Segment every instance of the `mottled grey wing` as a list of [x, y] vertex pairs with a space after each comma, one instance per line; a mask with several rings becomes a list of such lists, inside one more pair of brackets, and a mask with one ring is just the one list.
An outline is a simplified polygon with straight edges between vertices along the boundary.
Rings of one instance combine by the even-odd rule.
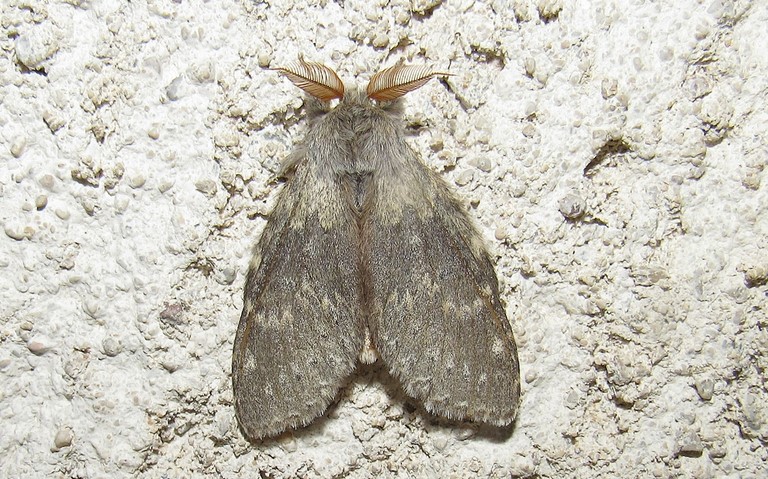
[[392, 374], [399, 379], [406, 393], [422, 401], [428, 411], [452, 419], [465, 419], [503, 426], [514, 421], [519, 404], [520, 390], [518, 357], [512, 331], [499, 298], [497, 277], [482, 240], [462, 207], [439, 176], [424, 166], [410, 152], [406, 158], [391, 158], [392, 163], [402, 163], [392, 170], [398, 172], [397, 177], [382, 176], [378, 181], [376, 205], [371, 217], [370, 240], [372, 313], [371, 324], [373, 343]]
[[338, 186], [330, 176], [321, 176], [309, 161], [299, 166], [294, 177], [285, 186], [255, 250], [246, 280], [243, 310], [235, 338], [232, 369], [235, 408], [238, 421], [246, 435], [253, 439], [274, 435], [288, 429], [305, 425], [324, 412], [333, 399], [344, 379], [354, 368], [364, 342], [364, 323], [361, 310], [362, 289], [359, 271], [359, 249], [356, 231]]

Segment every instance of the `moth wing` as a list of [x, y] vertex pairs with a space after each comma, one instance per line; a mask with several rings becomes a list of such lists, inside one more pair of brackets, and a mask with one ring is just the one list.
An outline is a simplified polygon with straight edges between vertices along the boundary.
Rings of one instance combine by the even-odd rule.
[[342, 194], [335, 181], [314, 171], [311, 160], [299, 166], [281, 194], [255, 250], [246, 281], [243, 310], [234, 342], [232, 369], [235, 410], [240, 425], [248, 437], [256, 439], [277, 434], [287, 429], [305, 425], [325, 411], [336, 395], [345, 377], [352, 372], [364, 342], [364, 327], [361, 310], [362, 288], [360, 282], [358, 241], [350, 216], [344, 213]]
[[476, 230], [462, 206], [439, 176], [427, 168], [410, 153], [411, 157], [403, 162], [396, 178], [383, 177], [378, 186], [378, 202], [373, 213], [370, 232], [372, 309], [371, 328], [374, 345], [392, 374], [399, 379], [407, 394], [420, 400], [428, 411], [452, 419], [465, 419], [503, 426], [512, 422], [516, 415], [520, 398], [519, 364], [512, 331], [499, 297], [498, 281], [491, 261]]

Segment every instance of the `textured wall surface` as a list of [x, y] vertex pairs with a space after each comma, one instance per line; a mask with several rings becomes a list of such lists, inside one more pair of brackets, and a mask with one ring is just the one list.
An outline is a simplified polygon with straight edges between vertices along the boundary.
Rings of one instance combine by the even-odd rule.
[[[767, 320], [768, 244], [768, 47], [768, 2], [739, 0], [593, 1], [519, 0], [270, 1], [234, 1], [4, 0], [0, 20], [0, 472], [2, 477], [642, 477], [764, 477], [768, 463]], [[240, 311], [245, 268], [280, 186], [269, 181], [304, 130], [301, 91], [267, 68], [294, 60], [299, 53], [333, 67], [347, 81], [360, 83], [400, 58], [453, 72], [448, 81], [435, 81], [408, 96], [406, 116], [412, 146], [453, 185], [485, 236], [493, 255], [520, 351], [524, 400], [513, 428], [503, 431], [435, 419], [404, 395], [380, 363], [358, 369], [327, 414], [308, 427], [258, 444], [247, 443], [235, 424], [230, 376], [232, 342]]]

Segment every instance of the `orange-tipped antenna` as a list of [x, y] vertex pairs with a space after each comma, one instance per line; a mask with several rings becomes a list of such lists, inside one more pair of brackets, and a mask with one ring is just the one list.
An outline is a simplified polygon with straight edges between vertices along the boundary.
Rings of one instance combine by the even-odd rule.
[[324, 101], [329, 101], [335, 99], [341, 99], [344, 95], [344, 85], [336, 73], [328, 67], [319, 63], [309, 62], [305, 61], [301, 54], [297, 61], [284, 66], [272, 69], [282, 73], [292, 82], [297, 86], [309, 94], [318, 99]]
[[407, 93], [417, 89], [422, 86], [435, 76], [449, 76], [449, 73], [433, 71], [431, 67], [427, 66], [416, 66], [404, 65], [401, 61], [396, 65], [376, 73], [369, 82], [367, 88], [367, 94], [369, 98], [378, 101], [391, 101], [401, 97]]

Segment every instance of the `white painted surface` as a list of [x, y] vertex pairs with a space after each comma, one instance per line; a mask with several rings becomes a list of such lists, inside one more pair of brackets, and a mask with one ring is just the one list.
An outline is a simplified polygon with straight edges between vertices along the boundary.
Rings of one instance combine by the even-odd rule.
[[[765, 475], [768, 434], [766, 281], [768, 273], [767, 109], [768, 83], [768, 4], [764, 1], [480, 1], [311, 2], [126, 2], [111, 0], [54, 2], [10, 0], [0, 12], [0, 394], [0, 477], [247, 477], [291, 477], [756, 477]], [[365, 82], [371, 74], [401, 58], [451, 70], [450, 89], [437, 81], [408, 96], [407, 122], [419, 126], [412, 140], [427, 162], [457, 186], [498, 258], [498, 271], [520, 349], [524, 396], [519, 418], [510, 434], [451, 424], [418, 412], [378, 365], [362, 367], [327, 416], [307, 428], [258, 445], [247, 444], [235, 426], [229, 374], [232, 342], [240, 311], [244, 271], [278, 188], [268, 182], [303, 130], [300, 90], [263, 67], [293, 60], [300, 52], [337, 70], [346, 81]]]

